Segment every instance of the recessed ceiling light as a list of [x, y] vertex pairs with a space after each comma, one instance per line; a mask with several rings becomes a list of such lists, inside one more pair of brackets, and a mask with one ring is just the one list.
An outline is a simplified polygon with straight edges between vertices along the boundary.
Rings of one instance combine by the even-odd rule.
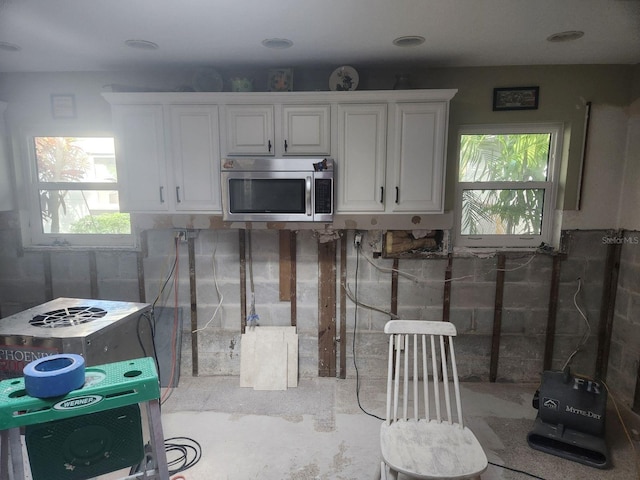
[[563, 42], [576, 40], [580, 38], [584, 35], [584, 31], [564, 31], [566, 32], [561, 32], [550, 35], [546, 40], [550, 42]]
[[15, 52], [21, 50], [21, 47], [15, 44], [14, 44], [7, 42], [0, 42], [0, 50], [5, 51], [11, 52]]
[[294, 44], [291, 40], [282, 38], [269, 38], [271, 39], [266, 39], [261, 42], [264, 47], [275, 49], [285, 49], [290, 47]]
[[158, 44], [150, 41], [138, 39], [129, 39], [124, 42], [126, 46], [137, 49], [150, 50], [155, 50], [159, 48]]
[[400, 47], [408, 47], [420, 45], [425, 42], [425, 38], [421, 36], [402, 36], [393, 40], [393, 44]]

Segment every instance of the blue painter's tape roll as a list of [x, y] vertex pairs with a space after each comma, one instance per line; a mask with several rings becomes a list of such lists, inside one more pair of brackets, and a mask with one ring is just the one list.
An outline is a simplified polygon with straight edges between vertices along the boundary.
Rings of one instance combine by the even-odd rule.
[[50, 398], [64, 395], [83, 386], [85, 379], [85, 363], [84, 359], [81, 355], [73, 354], [58, 354], [41, 358], [26, 365], [23, 370], [25, 386], [28, 395], [38, 398]]

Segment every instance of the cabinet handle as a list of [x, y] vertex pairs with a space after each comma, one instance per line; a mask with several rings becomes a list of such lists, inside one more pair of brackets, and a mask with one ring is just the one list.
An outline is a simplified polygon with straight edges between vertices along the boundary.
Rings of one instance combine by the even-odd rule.
[[288, 145], [287, 140], [284, 140], [284, 150], [286, 153], [288, 149]]
[[384, 187], [380, 187], [380, 203], [384, 203]]
[[395, 201], [396, 204], [399, 203], [399, 187], [396, 186], [395, 188], [396, 192]]
[[177, 203], [181, 203], [180, 194], [179, 192], [180, 188], [179, 186], [176, 186], [176, 197]]
[[268, 151], [271, 152], [272, 145], [270, 139], [268, 142]]
[[164, 187], [160, 185], [159, 190], [160, 203], [164, 203], [163, 191]]

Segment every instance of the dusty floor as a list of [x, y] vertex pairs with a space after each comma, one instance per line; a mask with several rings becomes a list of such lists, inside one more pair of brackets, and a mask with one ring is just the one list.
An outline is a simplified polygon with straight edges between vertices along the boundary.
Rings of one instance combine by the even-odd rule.
[[[202, 445], [202, 459], [194, 466], [181, 474], [187, 480], [243, 480], [376, 479], [380, 459], [378, 441], [380, 421], [363, 413], [358, 407], [355, 379], [342, 380], [329, 378], [301, 379], [298, 387], [283, 391], [258, 391], [239, 387], [238, 377], [183, 377], [178, 388], [174, 390], [163, 406], [162, 419], [165, 437], [185, 436], [196, 440]], [[530, 404], [536, 385], [463, 383], [462, 394], [466, 419], [483, 446], [490, 462], [526, 472], [546, 480], [592, 479], [639, 479], [635, 462], [636, 455], [625, 435], [611, 401], [608, 402], [607, 439], [613, 466], [608, 470], [597, 469], [532, 449], [528, 446], [526, 438], [537, 412]], [[359, 398], [364, 409], [371, 413], [382, 416], [384, 411], [385, 391], [384, 380], [365, 380], [361, 382]], [[482, 480], [533, 478], [525, 474], [490, 465]], [[640, 418], [620, 404], [627, 428], [640, 431]]]
[[[283, 391], [256, 391], [250, 388], [239, 388], [239, 377], [182, 377], [178, 388], [171, 392], [162, 407], [162, 424], [165, 438], [188, 437], [201, 444], [202, 456], [198, 463], [183, 472], [171, 476], [172, 480], [354, 480], [379, 478], [379, 420], [363, 413], [358, 406], [355, 380], [326, 378], [301, 379], [298, 387]], [[608, 401], [607, 424], [607, 439], [612, 467], [606, 470], [594, 468], [529, 448], [526, 438], [537, 412], [530, 404], [537, 385], [473, 383], [462, 383], [462, 396], [466, 421], [484, 448], [490, 462], [510, 469], [490, 465], [481, 480], [541, 478], [547, 480], [600, 479], [639, 480], [635, 460], [640, 449], [640, 443], [635, 440], [633, 448], [623, 431], [612, 401]], [[364, 410], [382, 416], [386, 397], [384, 380], [362, 380], [359, 397]], [[618, 401], [627, 429], [640, 432], [640, 418]], [[100, 480], [120, 479], [127, 476], [128, 471], [103, 475]], [[177, 458], [177, 454], [168, 453], [169, 460]], [[26, 480], [32, 479], [27, 470]]]

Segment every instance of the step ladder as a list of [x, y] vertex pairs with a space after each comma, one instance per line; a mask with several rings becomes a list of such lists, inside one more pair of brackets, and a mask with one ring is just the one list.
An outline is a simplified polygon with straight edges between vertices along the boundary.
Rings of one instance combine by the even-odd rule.
[[[131, 467], [136, 469], [123, 479], [140, 479], [169, 480], [169, 476], [160, 413], [160, 387], [154, 359], [143, 358], [89, 367], [85, 369], [85, 386], [62, 397], [47, 399], [30, 397], [26, 392], [23, 377], [0, 381], [0, 479], [21, 480], [25, 478], [21, 433], [23, 428], [33, 480], [74, 479], [86, 479]], [[146, 432], [142, 430], [141, 411], [146, 412]]]

